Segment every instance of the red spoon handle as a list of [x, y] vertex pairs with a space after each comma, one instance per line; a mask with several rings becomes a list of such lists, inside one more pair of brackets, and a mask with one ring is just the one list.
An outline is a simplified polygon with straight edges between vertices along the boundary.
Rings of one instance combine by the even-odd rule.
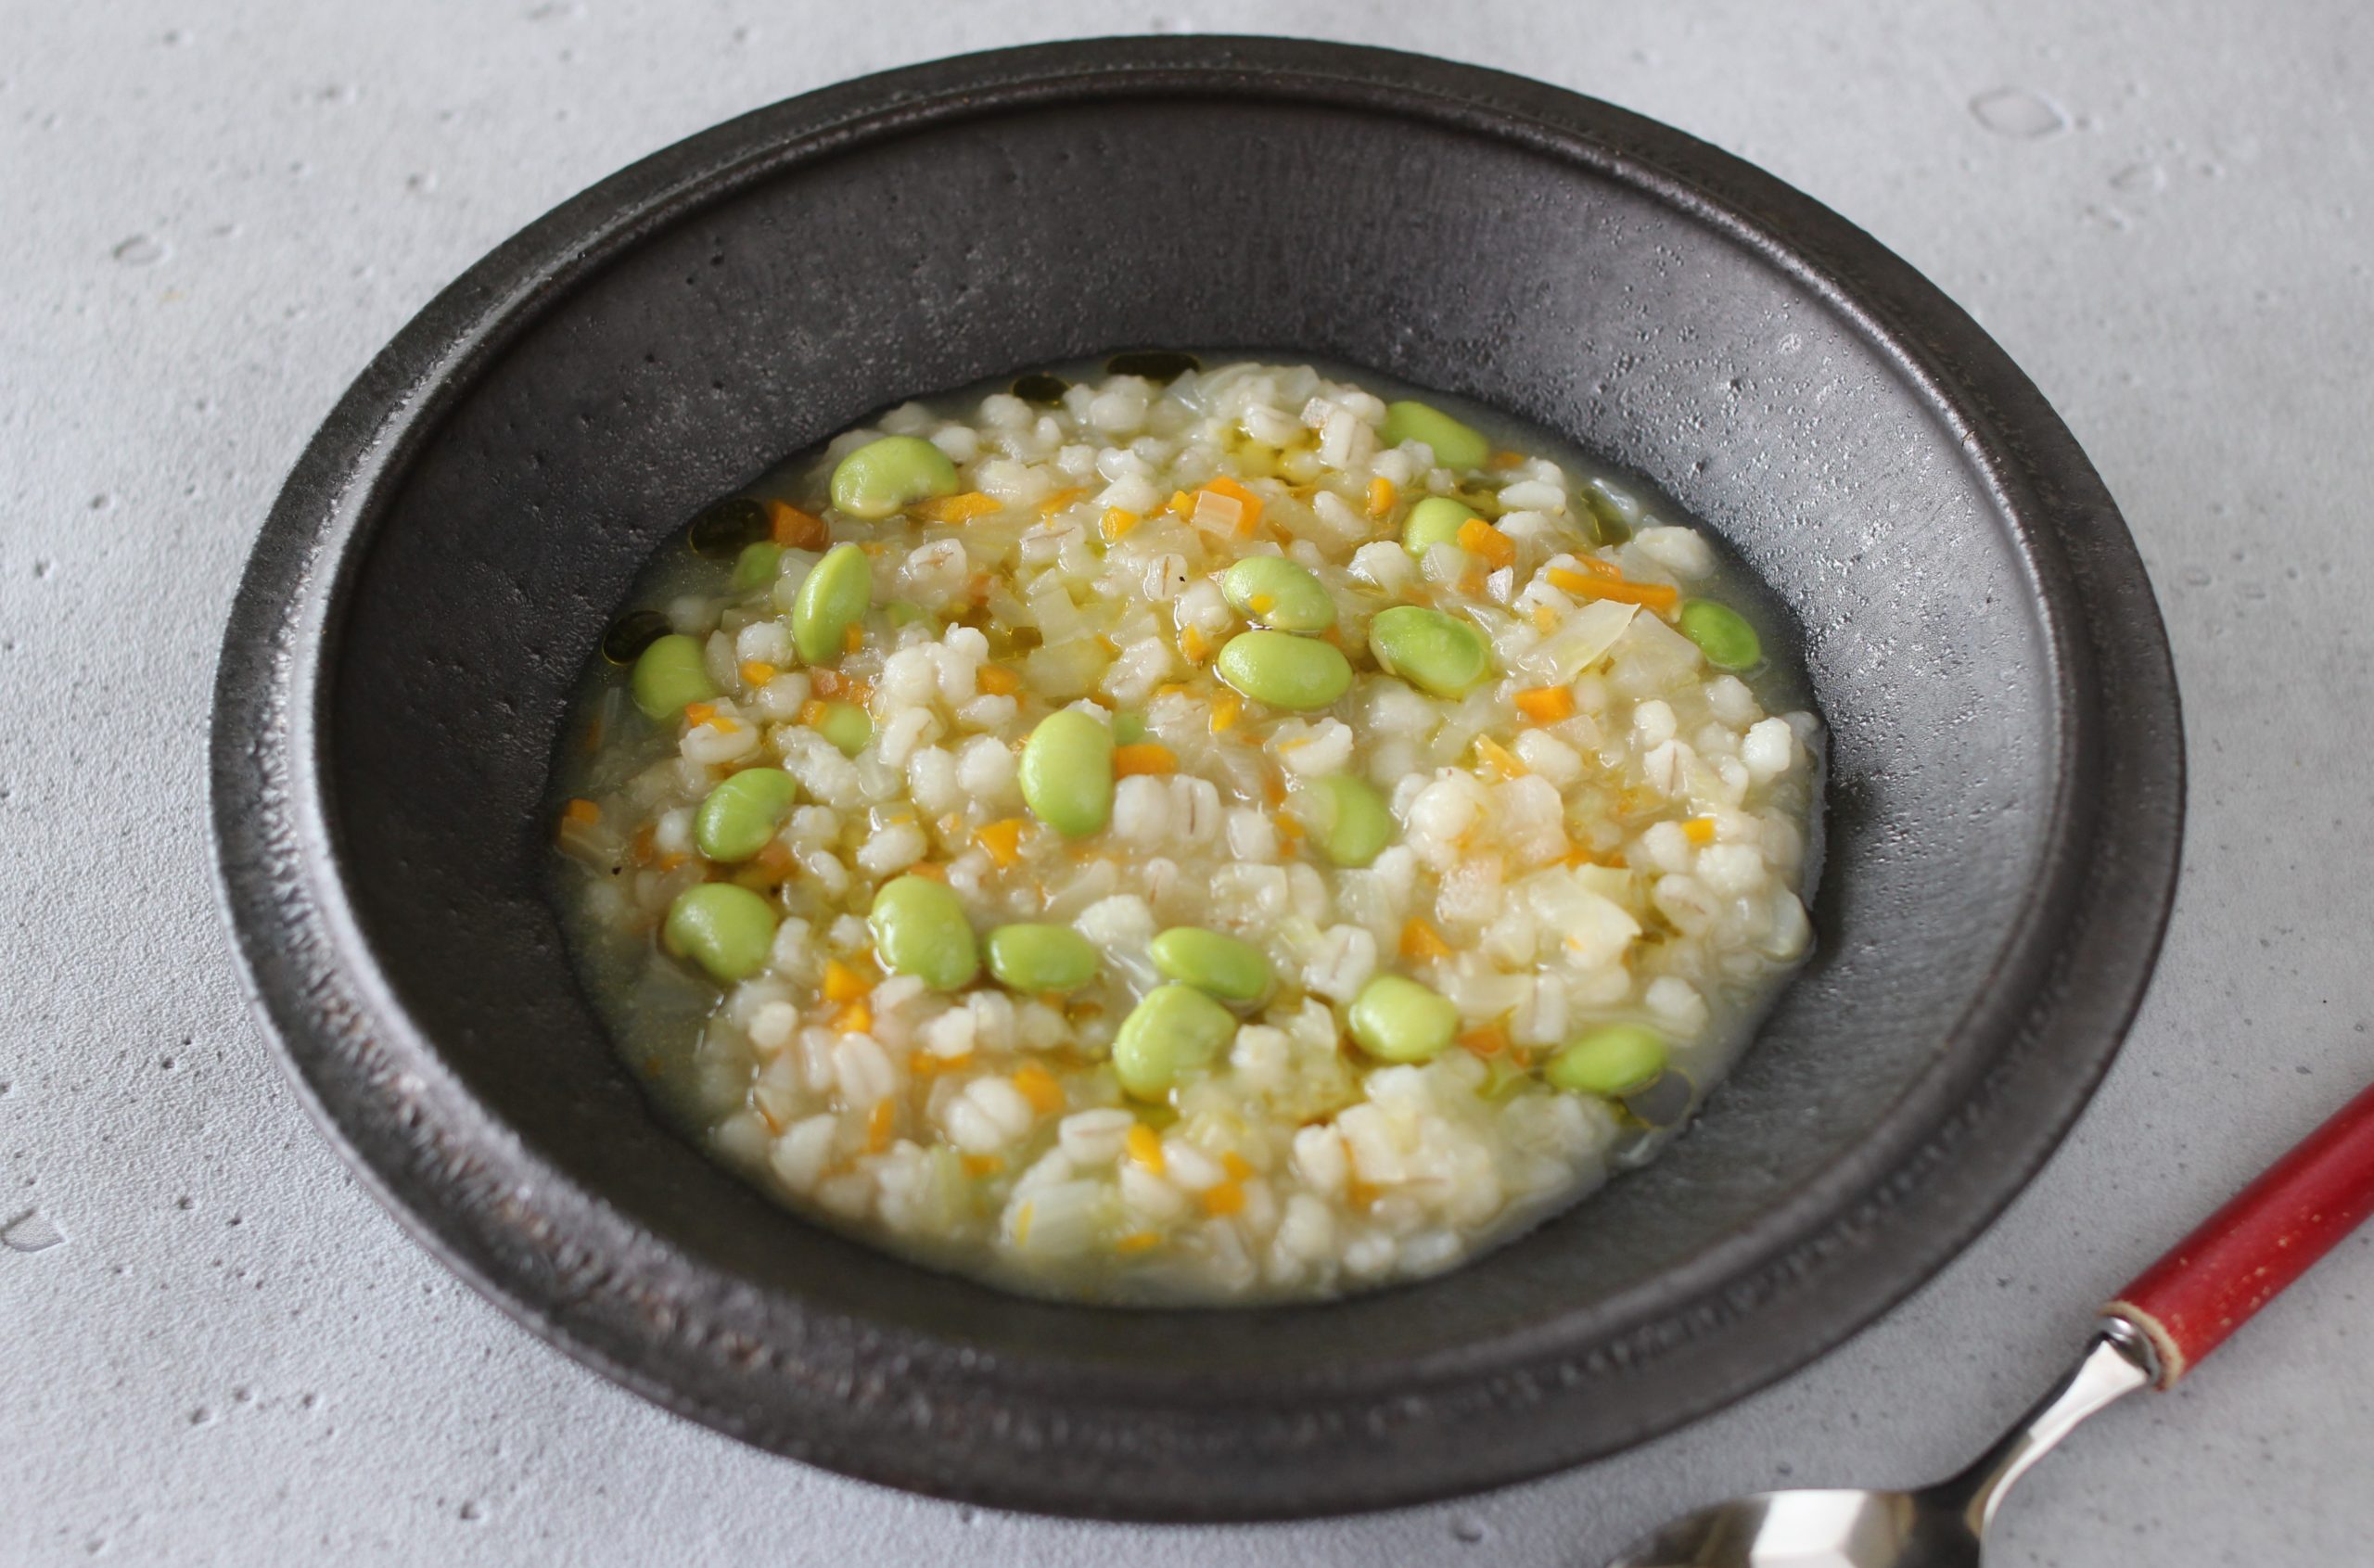
[[2374, 1212], [2374, 1087], [2368, 1087], [2127, 1286], [2105, 1309], [2143, 1332], [2159, 1354], [2159, 1387], [2169, 1388], [2276, 1295], [2290, 1285]]

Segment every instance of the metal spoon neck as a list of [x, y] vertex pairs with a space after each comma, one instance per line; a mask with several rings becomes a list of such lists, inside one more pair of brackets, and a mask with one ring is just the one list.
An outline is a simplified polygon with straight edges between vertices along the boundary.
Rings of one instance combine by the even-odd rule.
[[2152, 1385], [2157, 1374], [2155, 1358], [2145, 1336], [2119, 1317], [2106, 1317], [2085, 1353], [2067, 1375], [1999, 1440], [1963, 1472], [1930, 1489], [1930, 1499], [1960, 1512], [1973, 1534], [1982, 1534], [2011, 1485], [2087, 1418], [2131, 1392]]

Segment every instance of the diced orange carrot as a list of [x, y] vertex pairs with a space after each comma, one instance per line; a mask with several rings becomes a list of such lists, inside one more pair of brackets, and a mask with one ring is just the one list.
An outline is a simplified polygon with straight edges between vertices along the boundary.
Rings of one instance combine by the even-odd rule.
[[925, 860], [915, 862], [908, 866], [901, 874], [910, 874], [945, 883], [947, 874], [945, 867], [932, 861]]
[[1595, 576], [1605, 579], [1621, 580], [1623, 573], [1615, 565], [1593, 555], [1585, 555], [1578, 558], [1585, 570]]
[[844, 629], [843, 648], [845, 654], [854, 654], [861, 650], [863, 640], [863, 631], [859, 624], [852, 622]]
[[1241, 1181], [1250, 1179], [1255, 1173], [1251, 1164], [1234, 1150], [1222, 1152], [1220, 1162], [1232, 1179]]
[[822, 519], [786, 503], [771, 499], [765, 503], [773, 542], [785, 547], [805, 549], [820, 549], [828, 542], [829, 532]]
[[1002, 504], [986, 494], [976, 491], [924, 500], [911, 509], [926, 521], [945, 525], [958, 525], [1002, 511]]
[[1232, 693], [1222, 692], [1214, 697], [1211, 707], [1209, 729], [1212, 733], [1222, 733], [1234, 726], [1241, 713], [1242, 707], [1240, 699]]
[[1195, 502], [1193, 494], [1184, 490], [1175, 491], [1168, 504], [1168, 510], [1173, 515], [1182, 519], [1190, 517], [1194, 510]]
[[1436, 962], [1451, 957], [1452, 949], [1426, 920], [1417, 917], [1412, 917], [1404, 923], [1399, 942], [1400, 956], [1414, 962]]
[[717, 705], [708, 702], [688, 703], [683, 709], [683, 718], [688, 724], [697, 726], [708, 723], [717, 716]]
[[796, 860], [789, 846], [779, 837], [769, 840], [754, 857], [754, 862], [779, 879], [788, 876], [796, 865]]
[[[811, 689], [818, 698], [834, 697], [839, 694], [844, 678], [831, 669], [818, 668], [810, 670]], [[803, 722], [813, 722], [804, 717], [808, 709], [803, 708]], [[811, 705], [820, 712], [822, 705]]]
[[1481, 1025], [1457, 1036], [1457, 1044], [1480, 1058], [1489, 1058], [1507, 1049], [1509, 1041], [1505, 1029], [1499, 1023]]
[[1489, 455], [1488, 462], [1494, 467], [1505, 468], [1514, 466], [1524, 460], [1521, 453], [1512, 450], [1502, 449], [1492, 452]]
[[1002, 869], [1010, 869], [1019, 860], [1019, 842], [1025, 824], [1020, 818], [1008, 818], [989, 823], [976, 830], [974, 835], [976, 841]]
[[1461, 549], [1485, 560], [1496, 568], [1513, 564], [1516, 555], [1515, 542], [1481, 517], [1470, 517], [1461, 523], [1455, 540]]
[[831, 1020], [831, 1027], [836, 1032], [846, 1034], [864, 1033], [872, 1028], [873, 1017], [869, 1005], [864, 1001], [856, 1001], [846, 1004], [837, 1010]]
[[890, 1098], [876, 1101], [868, 1115], [866, 1149], [868, 1153], [878, 1154], [888, 1148], [896, 1122], [896, 1103]]
[[1166, 1160], [1159, 1135], [1142, 1121], [1132, 1124], [1125, 1138], [1128, 1157], [1153, 1175], [1163, 1175], [1166, 1168]]
[[637, 864], [645, 863], [651, 859], [655, 847], [656, 830], [652, 823], [646, 822], [634, 832], [630, 840], [628, 849], [629, 858]]
[[1712, 816], [1698, 816], [1684, 821], [1681, 824], [1686, 838], [1691, 845], [1703, 847], [1714, 843], [1717, 827]]
[[1223, 1217], [1237, 1214], [1244, 1208], [1246, 1200], [1243, 1187], [1235, 1181], [1223, 1181], [1205, 1191], [1201, 1195], [1201, 1204], [1207, 1216]]
[[581, 797], [569, 799], [564, 809], [563, 818], [568, 823], [580, 826], [590, 826], [599, 823], [602, 815], [599, 806], [592, 800]]
[[1148, 1230], [1138, 1230], [1122, 1235], [1113, 1242], [1113, 1251], [1127, 1256], [1145, 1252], [1159, 1245], [1162, 1239], [1158, 1232]]
[[1212, 652], [1209, 643], [1192, 622], [1180, 627], [1179, 644], [1181, 655], [1193, 663], [1201, 664]]
[[719, 715], [707, 720], [708, 726], [720, 734], [729, 734], [740, 732], [744, 726], [736, 720], [728, 716]]
[[872, 987], [858, 970], [837, 959], [828, 960], [823, 979], [822, 989], [826, 999], [836, 1003], [848, 1003], [864, 999]]
[[1573, 716], [1577, 709], [1571, 690], [1564, 685], [1529, 688], [1515, 692], [1512, 700], [1519, 710], [1535, 722], [1542, 724], [1553, 723]]
[[827, 704], [822, 700], [810, 699], [803, 704], [798, 714], [798, 720], [803, 726], [813, 728], [821, 724], [827, 711]]
[[1100, 532], [1106, 542], [1118, 542], [1142, 520], [1138, 514], [1117, 506], [1106, 507], [1100, 520]]
[[1066, 1096], [1061, 1084], [1045, 1067], [1031, 1063], [1013, 1073], [1010, 1082], [1040, 1115], [1051, 1114], [1064, 1107]]
[[1166, 775], [1175, 773], [1179, 766], [1177, 756], [1168, 746], [1155, 742], [1137, 742], [1117, 747], [1113, 754], [1113, 771], [1117, 778], [1141, 774]]
[[983, 665], [976, 672], [976, 688], [982, 693], [994, 695], [1010, 695], [1018, 691], [1021, 683], [1020, 677], [1014, 671], [1000, 665]]
[[1489, 736], [1478, 735], [1475, 742], [1478, 757], [1487, 765], [1504, 778], [1524, 777], [1529, 771], [1521, 759]]
[[654, 869], [663, 874], [673, 871], [687, 863], [688, 856], [682, 852], [670, 852], [660, 857], [654, 864]]
[[1678, 603], [1679, 592], [1671, 586], [1630, 581], [1620, 578], [1610, 579], [1552, 567], [1547, 574], [1553, 585], [1576, 596], [1640, 605], [1660, 612], [1671, 610]]
[[1396, 488], [1390, 479], [1379, 477], [1372, 479], [1370, 485], [1367, 499], [1367, 514], [1371, 519], [1381, 519], [1390, 512], [1396, 498]]
[[1038, 516], [1043, 519], [1052, 517], [1070, 505], [1087, 492], [1082, 488], [1068, 488], [1055, 492], [1040, 503], [1037, 509]]
[[991, 1154], [968, 1154], [962, 1157], [962, 1166], [966, 1175], [977, 1178], [998, 1173], [1003, 1169], [1005, 1163], [1002, 1156]]
[[1536, 603], [1531, 612], [1531, 617], [1538, 630], [1545, 634], [1554, 631], [1558, 624], [1558, 618], [1554, 609], [1547, 603]]
[[754, 687], [763, 686], [774, 678], [778, 672], [776, 667], [770, 663], [756, 659], [744, 661], [739, 668], [741, 678], [746, 683]]

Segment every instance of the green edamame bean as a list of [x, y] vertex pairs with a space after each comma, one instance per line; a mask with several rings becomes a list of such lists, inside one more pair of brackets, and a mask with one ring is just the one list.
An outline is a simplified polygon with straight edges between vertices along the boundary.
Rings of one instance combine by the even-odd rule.
[[919, 605], [910, 600], [900, 599], [889, 601], [885, 606], [886, 617], [894, 629], [918, 623], [929, 625], [938, 630], [934, 618]]
[[788, 773], [775, 768], [760, 767], [741, 771], [717, 784], [703, 800], [695, 817], [695, 842], [703, 857], [727, 864], [743, 861], [756, 855], [774, 835], [798, 799], [798, 784]]
[[1449, 496], [1429, 496], [1415, 504], [1404, 525], [1403, 542], [1410, 555], [1422, 557], [1433, 544], [1445, 542], [1455, 543], [1462, 524], [1478, 516], [1476, 510]]
[[1413, 439], [1431, 447], [1436, 464], [1450, 470], [1482, 467], [1489, 454], [1489, 443], [1482, 434], [1460, 421], [1421, 402], [1400, 401], [1388, 404], [1383, 427], [1383, 441], [1390, 447]]
[[1313, 840], [1334, 865], [1359, 870], [1369, 866], [1393, 839], [1397, 826], [1383, 797], [1359, 778], [1342, 773], [1326, 776], [1314, 786], [1321, 822], [1314, 825]]
[[921, 500], [955, 493], [960, 483], [954, 464], [931, 442], [913, 436], [882, 437], [850, 453], [836, 466], [830, 485], [833, 504], [847, 515], [869, 520], [887, 517]]
[[1209, 1065], [1233, 1038], [1238, 1021], [1225, 1007], [1191, 986], [1172, 982], [1152, 989], [1124, 1019], [1112, 1042], [1111, 1060], [1122, 1089], [1141, 1100], [1160, 1101], [1186, 1077]]
[[919, 977], [935, 989], [949, 991], [962, 988], [976, 977], [979, 965], [976, 941], [961, 901], [945, 884], [912, 873], [895, 878], [876, 891], [868, 918], [877, 954], [889, 972]]
[[1089, 982], [1099, 971], [1099, 955], [1093, 944], [1070, 926], [1052, 924], [1022, 923], [998, 926], [989, 933], [984, 945], [989, 972], [1004, 986], [1024, 993], [1066, 992]]
[[784, 547], [770, 542], [758, 542], [746, 546], [737, 556], [731, 585], [737, 591], [747, 592], [765, 586], [773, 580], [779, 568]]
[[1368, 646], [1381, 668], [1439, 697], [1455, 697], [1464, 694], [1490, 672], [1490, 645], [1475, 626], [1436, 609], [1416, 606], [1396, 606], [1378, 614], [1371, 622]]
[[1156, 970], [1168, 978], [1225, 1000], [1243, 1002], [1256, 1001], [1268, 990], [1271, 978], [1270, 962], [1260, 950], [1236, 938], [1202, 927], [1182, 926], [1167, 929], [1154, 939], [1147, 950]]
[[1149, 733], [1147, 724], [1142, 715], [1133, 710], [1120, 710], [1114, 714], [1112, 721], [1113, 737], [1117, 746], [1131, 745], [1143, 741]]
[[871, 563], [858, 544], [843, 543], [826, 554], [801, 583], [791, 610], [793, 640], [803, 661], [812, 665], [835, 661], [844, 653], [846, 631], [863, 618], [871, 604]]
[[1427, 987], [1400, 975], [1385, 975], [1371, 979], [1355, 998], [1347, 1016], [1351, 1034], [1363, 1050], [1375, 1058], [1393, 1063], [1423, 1063], [1439, 1055], [1453, 1040], [1459, 1016], [1454, 1004]]
[[846, 756], [853, 757], [865, 746], [871, 736], [871, 720], [866, 709], [846, 701], [832, 701], [824, 704], [814, 726], [822, 735]]
[[777, 924], [775, 911], [759, 894], [732, 883], [703, 883], [681, 892], [671, 903], [663, 926], [663, 940], [670, 951], [695, 962], [721, 985], [733, 983], [757, 972], [769, 959]]
[[1317, 577], [1303, 566], [1280, 556], [1252, 556], [1239, 561], [1223, 574], [1219, 583], [1227, 603], [1256, 623], [1286, 632], [1316, 633], [1335, 623], [1336, 606]]
[[1215, 666], [1221, 680], [1245, 696], [1285, 709], [1307, 710], [1326, 707], [1343, 695], [1350, 683], [1351, 669], [1341, 650], [1327, 642], [1277, 631], [1257, 631], [1236, 634], [1220, 651]]
[[1640, 1025], [1615, 1024], [1598, 1027], [1558, 1051], [1544, 1066], [1544, 1079], [1558, 1089], [1614, 1098], [1627, 1095], [1650, 1085], [1664, 1074], [1668, 1054], [1666, 1043], [1656, 1032]]
[[1016, 769], [1020, 790], [1032, 813], [1067, 837], [1078, 838], [1102, 830], [1110, 819], [1114, 793], [1113, 733], [1105, 724], [1075, 708], [1053, 713], [1036, 726], [1025, 746]]
[[639, 710], [654, 720], [672, 719], [689, 703], [714, 699], [718, 694], [707, 672], [704, 647], [698, 639], [680, 633], [670, 633], [654, 639], [636, 658], [631, 676], [631, 693]]
[[1678, 630], [1694, 644], [1716, 669], [1728, 671], [1746, 670], [1761, 662], [1760, 640], [1753, 628], [1738, 613], [1717, 602], [1693, 598], [1683, 603], [1678, 616]]

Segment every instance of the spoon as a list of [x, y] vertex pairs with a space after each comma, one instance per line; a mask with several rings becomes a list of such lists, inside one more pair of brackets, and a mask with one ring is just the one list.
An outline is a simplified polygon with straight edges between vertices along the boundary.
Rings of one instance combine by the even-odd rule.
[[2374, 1212], [2374, 1087], [2367, 1089], [2132, 1282], [2103, 1309], [2097, 1332], [2077, 1365], [2010, 1432], [1960, 1474], [1913, 1492], [1802, 1489], [1752, 1495], [1681, 1516], [1648, 1535], [1610, 1563], [1608, 1568], [1972, 1568], [1981, 1562], [1983, 1535], [2010, 1485], [2087, 1417], [2138, 1388], [2167, 1389]]

